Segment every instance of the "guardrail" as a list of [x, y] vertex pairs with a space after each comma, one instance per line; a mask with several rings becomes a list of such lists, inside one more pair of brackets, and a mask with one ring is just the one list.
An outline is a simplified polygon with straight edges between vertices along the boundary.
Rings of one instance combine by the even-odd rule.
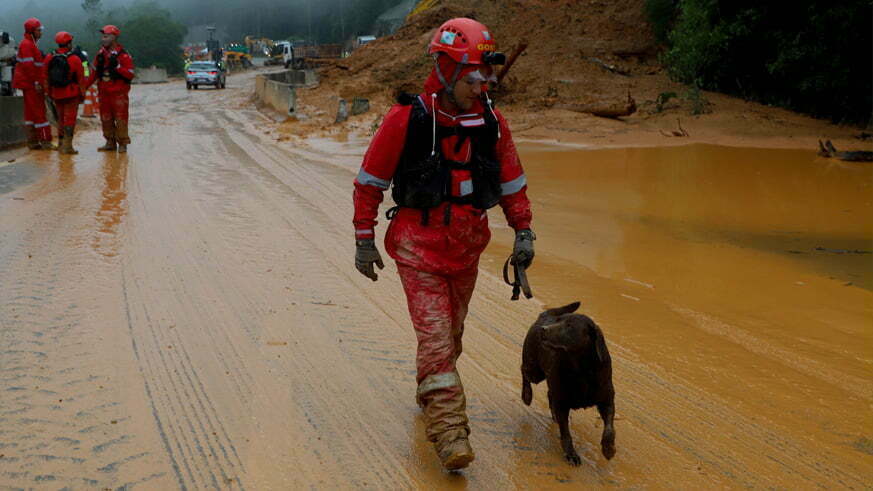
[[292, 115], [296, 112], [296, 88], [313, 87], [318, 85], [317, 75], [311, 70], [289, 70], [285, 71], [268, 73], [258, 75], [256, 79], [255, 90], [256, 99], [262, 104], [266, 105], [283, 114]]
[[18, 145], [26, 142], [26, 137], [24, 125], [24, 106], [23, 97], [17, 96], [2, 96], [0, 99], [0, 148]]

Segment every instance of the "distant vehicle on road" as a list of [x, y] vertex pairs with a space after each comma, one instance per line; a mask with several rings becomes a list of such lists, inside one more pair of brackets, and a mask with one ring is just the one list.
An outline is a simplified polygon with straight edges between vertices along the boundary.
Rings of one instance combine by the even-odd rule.
[[222, 66], [216, 62], [206, 61], [197, 61], [189, 64], [186, 75], [186, 86], [189, 91], [192, 87], [196, 90], [201, 85], [209, 85], [213, 86], [217, 89], [222, 89], [226, 87], [226, 72]]

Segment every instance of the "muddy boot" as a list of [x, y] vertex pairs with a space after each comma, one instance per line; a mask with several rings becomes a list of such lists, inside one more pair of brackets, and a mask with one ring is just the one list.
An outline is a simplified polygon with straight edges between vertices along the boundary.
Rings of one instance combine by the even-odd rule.
[[98, 151], [103, 152], [109, 152], [116, 151], [117, 148], [115, 140], [109, 140], [107, 139], [105, 144], [102, 146], [97, 148]]
[[429, 441], [433, 442], [435, 450], [443, 466], [448, 470], [458, 470], [466, 467], [474, 460], [475, 456], [468, 440], [469, 428], [466, 412], [466, 401], [460, 379], [455, 371], [426, 377], [419, 386], [419, 401], [423, 403], [423, 409], [427, 424], [426, 433]]
[[116, 150], [116, 132], [115, 125], [113, 120], [101, 120], [103, 135], [106, 140], [106, 142], [104, 146], [98, 148], [97, 150], [101, 152], [111, 152]]
[[27, 125], [25, 128], [28, 149], [37, 150], [41, 148], [35, 128], [31, 125]]
[[457, 430], [443, 435], [443, 438], [434, 443], [436, 451], [443, 467], [450, 471], [459, 470], [467, 467], [475, 459], [475, 455], [469, 443], [468, 438], [463, 431]]
[[57, 146], [52, 149], [57, 150], [62, 153], [63, 153], [64, 143], [64, 136], [63, 129], [59, 129], [58, 136], [58, 142]]
[[75, 127], [69, 126], [68, 127], [64, 127], [63, 132], [62, 147], [60, 151], [63, 154], [74, 155], [79, 153], [73, 148], [74, 128]]
[[119, 153], [126, 153], [127, 149], [127, 146], [130, 142], [128, 131], [128, 126], [127, 121], [121, 120], [115, 120], [116, 140], [118, 144], [118, 149]]

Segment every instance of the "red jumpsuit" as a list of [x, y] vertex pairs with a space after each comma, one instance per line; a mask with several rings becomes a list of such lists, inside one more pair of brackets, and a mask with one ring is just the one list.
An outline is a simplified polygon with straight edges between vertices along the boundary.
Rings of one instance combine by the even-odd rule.
[[[84, 91], [82, 87], [87, 83], [82, 62], [78, 56], [66, 56], [70, 71], [70, 84], [63, 87], [48, 86], [48, 95], [53, 100], [57, 113], [59, 127], [74, 127], [76, 123], [79, 105], [82, 100]], [[45, 57], [44, 78], [48, 81], [48, 68], [55, 54], [50, 54]], [[70, 52], [70, 48], [58, 48], [57, 54], [65, 54]]]
[[[97, 81], [98, 89], [99, 107], [104, 136], [108, 142], [115, 142], [126, 145], [130, 142], [128, 131], [129, 105], [129, 95], [131, 81], [134, 77], [134, 66], [132, 58], [121, 45], [116, 43], [113, 48], [101, 47], [95, 59], [86, 88]], [[116, 70], [120, 78], [113, 79], [110, 73], [109, 62], [114, 55], [118, 63]]]
[[[400, 208], [389, 225], [385, 240], [386, 251], [396, 261], [400, 278], [406, 293], [409, 310], [418, 341], [417, 366], [418, 396], [428, 418], [427, 436], [432, 441], [445, 438], [449, 440], [469, 433], [463, 391], [455, 366], [456, 361], [461, 352], [461, 342], [468, 305], [476, 282], [479, 257], [490, 240], [487, 213], [470, 205], [444, 203], [429, 212], [430, 219], [423, 225], [421, 209]], [[354, 184], [354, 222], [356, 239], [373, 238], [378, 208], [397, 168], [406, 139], [407, 125], [412, 106], [395, 105], [388, 113], [371, 143]], [[531, 217], [530, 204], [526, 194], [526, 179], [508, 126], [502, 115], [495, 110], [501, 136], [494, 151], [501, 165], [501, 206], [510, 226], [517, 230], [530, 228]], [[436, 122], [441, 126], [475, 126], [484, 124], [483, 113], [487, 108], [477, 104], [464, 115], [450, 115], [438, 109]], [[469, 162], [471, 151], [469, 139], [457, 149], [457, 135], [442, 139], [442, 154], [448, 159], [460, 162]], [[469, 191], [470, 171], [452, 169], [452, 195], [461, 196]], [[430, 93], [420, 95], [431, 115], [433, 110]], [[450, 206], [448, 225], [443, 218], [446, 206]], [[432, 77], [425, 89], [438, 87]]]
[[45, 94], [44, 63], [43, 54], [37, 46], [37, 42], [30, 33], [26, 33], [19, 46], [13, 79], [13, 88], [22, 90], [24, 97], [25, 123], [28, 135], [28, 142], [32, 144], [40, 142], [51, 142], [51, 131], [46, 117]]

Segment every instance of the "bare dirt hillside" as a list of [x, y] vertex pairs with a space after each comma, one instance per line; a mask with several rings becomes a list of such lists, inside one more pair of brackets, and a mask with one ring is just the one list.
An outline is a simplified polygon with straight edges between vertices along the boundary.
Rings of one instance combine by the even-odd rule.
[[[490, 26], [502, 51], [509, 52], [519, 43], [526, 40], [528, 46], [495, 96], [519, 136], [531, 139], [549, 139], [599, 145], [661, 145], [701, 141], [741, 146], [815, 147], [817, 138], [832, 138], [840, 147], [853, 148], [866, 145], [855, 138], [860, 132], [858, 128], [837, 126], [790, 112], [715, 93], [693, 91], [671, 80], [659, 61], [659, 50], [644, 13], [644, 0], [590, 1], [559, 0], [509, 1], [431, 0], [422, 3], [398, 32], [363, 47], [347, 58], [318, 69], [322, 84], [316, 89], [298, 91], [302, 119], [288, 122], [283, 129], [286, 134], [306, 135], [318, 130], [341, 135], [349, 130], [371, 132], [399, 91], [418, 92], [432, 65], [424, 50], [435, 28], [449, 18], [460, 16], [472, 17]], [[374, 110], [343, 125], [333, 125], [338, 98], [368, 97]], [[619, 121], [578, 112], [579, 108], [594, 105], [622, 104], [630, 94], [636, 102], [639, 111]], [[690, 136], [682, 138], [666, 137], [681, 124]], [[659, 95], [672, 93], [676, 96], [658, 105]]]

